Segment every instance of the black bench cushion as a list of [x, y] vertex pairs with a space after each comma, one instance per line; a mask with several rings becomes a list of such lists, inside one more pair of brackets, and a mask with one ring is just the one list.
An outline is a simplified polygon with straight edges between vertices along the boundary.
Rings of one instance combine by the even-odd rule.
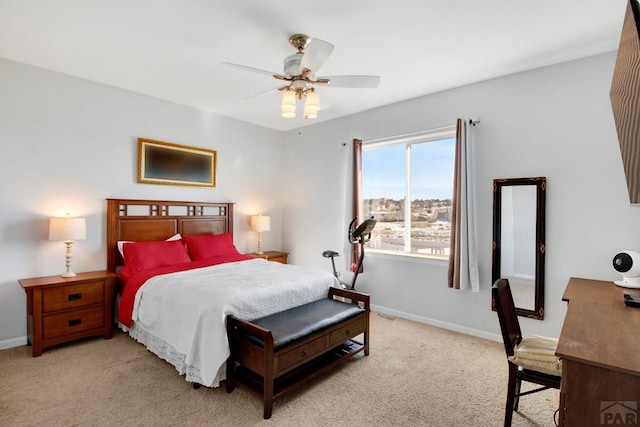
[[[331, 298], [326, 298], [250, 321], [254, 324], [271, 331], [274, 339], [274, 351], [287, 345], [294, 341], [355, 316], [366, 310], [358, 305], [337, 301]], [[246, 335], [246, 337], [259, 346], [264, 347], [263, 341], [256, 337]]]

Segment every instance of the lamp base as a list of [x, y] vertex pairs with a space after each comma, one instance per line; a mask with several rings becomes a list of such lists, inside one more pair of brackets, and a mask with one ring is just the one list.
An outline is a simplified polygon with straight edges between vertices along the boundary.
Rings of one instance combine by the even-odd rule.
[[261, 255], [265, 254], [264, 253], [262, 249], [262, 232], [258, 232], [258, 244], [256, 254]]
[[66, 272], [61, 275], [61, 277], [66, 278], [70, 278], [75, 277], [78, 275], [72, 271], [72, 250], [71, 252], [73, 241], [68, 240], [64, 242], [66, 246], [65, 262], [66, 266]]

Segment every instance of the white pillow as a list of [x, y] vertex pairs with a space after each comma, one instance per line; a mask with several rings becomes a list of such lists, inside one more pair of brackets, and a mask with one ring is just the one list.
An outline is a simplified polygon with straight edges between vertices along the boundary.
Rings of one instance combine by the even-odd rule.
[[[119, 252], [124, 259], [123, 246], [126, 243], [136, 243], [132, 241], [117, 241], [117, 247]], [[166, 239], [166, 241], [171, 241], [180, 240], [182, 236], [178, 233]]]

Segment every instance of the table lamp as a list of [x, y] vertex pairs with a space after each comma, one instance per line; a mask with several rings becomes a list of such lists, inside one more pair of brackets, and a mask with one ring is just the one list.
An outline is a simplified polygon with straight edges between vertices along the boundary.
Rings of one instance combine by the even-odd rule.
[[72, 255], [71, 246], [75, 240], [82, 240], [86, 239], [86, 223], [85, 218], [78, 218], [65, 217], [61, 218], [51, 218], [49, 226], [49, 240], [63, 240], [66, 246], [66, 271], [61, 277], [74, 277], [77, 275], [72, 270]]
[[263, 254], [262, 247], [261, 248], [262, 240], [262, 232], [270, 230], [270, 216], [255, 215], [250, 217], [250, 226], [252, 230], [258, 233], [258, 247], [257, 254]]

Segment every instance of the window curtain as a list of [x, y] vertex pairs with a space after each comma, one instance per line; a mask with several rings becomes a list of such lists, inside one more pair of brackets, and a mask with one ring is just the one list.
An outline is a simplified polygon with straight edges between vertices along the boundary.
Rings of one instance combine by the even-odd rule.
[[[362, 199], [362, 141], [358, 139], [353, 139], [353, 174], [352, 183], [353, 187], [352, 212], [352, 218], [357, 217], [361, 223], [363, 213], [361, 201]], [[360, 256], [360, 245], [352, 245], [351, 252], [351, 269], [357, 264]], [[358, 272], [363, 273], [363, 265]]]
[[470, 289], [475, 292], [479, 292], [479, 277], [476, 238], [473, 175], [470, 136], [468, 132], [469, 120], [458, 118], [456, 126], [456, 137], [453, 198], [452, 203], [451, 226], [451, 237], [448, 276], [448, 287], [456, 289]]

